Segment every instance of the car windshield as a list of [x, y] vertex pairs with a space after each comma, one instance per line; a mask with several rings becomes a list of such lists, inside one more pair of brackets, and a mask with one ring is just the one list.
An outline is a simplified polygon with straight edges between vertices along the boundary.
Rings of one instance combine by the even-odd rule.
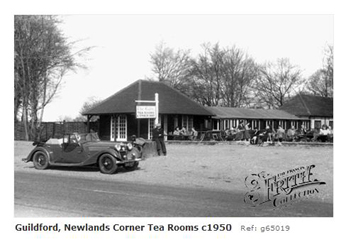
[[[97, 133], [83, 133], [81, 134], [75, 133], [70, 135], [70, 141], [74, 143], [81, 142], [97, 141], [101, 141], [100, 140]], [[57, 139], [59, 138], [51, 138], [45, 142], [47, 143], [45, 144], [57, 144], [61, 145], [63, 142], [63, 138]]]

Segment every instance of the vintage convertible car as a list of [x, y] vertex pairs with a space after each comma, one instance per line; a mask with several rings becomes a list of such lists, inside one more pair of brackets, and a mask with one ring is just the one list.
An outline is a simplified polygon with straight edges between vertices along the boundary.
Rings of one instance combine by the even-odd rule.
[[123, 166], [126, 170], [132, 170], [136, 169], [141, 159], [141, 152], [130, 142], [124, 143], [105, 141], [101, 141], [96, 133], [92, 133], [82, 134], [74, 133], [65, 135], [62, 139], [58, 139], [52, 138], [45, 142], [34, 143], [36, 146], [23, 161], [29, 162], [33, 162], [35, 168], [41, 170], [48, 168], [50, 165], [59, 166], [82, 166], [97, 165], [102, 173], [108, 174], [112, 174], [116, 172], [119, 166]]

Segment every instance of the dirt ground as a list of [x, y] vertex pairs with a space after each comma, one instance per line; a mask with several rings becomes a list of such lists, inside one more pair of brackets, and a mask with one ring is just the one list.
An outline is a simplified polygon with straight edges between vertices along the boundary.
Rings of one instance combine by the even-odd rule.
[[311, 165], [317, 166], [312, 171], [315, 178], [327, 184], [320, 186], [320, 192], [315, 199], [329, 202], [333, 202], [333, 147], [293, 146], [289, 147], [279, 146], [269, 146], [265, 147], [238, 145], [221, 144], [215, 145], [185, 145], [167, 144], [168, 156], [152, 157], [140, 162], [139, 169], [135, 171], [129, 172], [121, 170], [116, 174], [110, 175], [101, 174], [97, 168], [70, 168], [52, 167], [51, 169], [40, 171], [34, 169], [32, 162], [24, 163], [21, 159], [27, 156], [33, 147], [31, 142], [16, 141], [14, 145], [14, 171], [19, 170], [29, 172], [52, 173], [63, 176], [73, 176], [84, 177], [97, 180], [132, 181], [139, 183], [145, 183], [189, 187], [215, 189], [220, 190], [246, 192], [245, 179], [249, 174], [257, 174], [263, 171], [272, 175], [275, 175], [296, 168]]

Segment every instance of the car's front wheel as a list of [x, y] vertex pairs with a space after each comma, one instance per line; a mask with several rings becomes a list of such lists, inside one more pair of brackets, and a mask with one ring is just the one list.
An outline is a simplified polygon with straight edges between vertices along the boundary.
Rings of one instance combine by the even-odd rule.
[[138, 168], [139, 162], [137, 161], [130, 163], [126, 166], [125, 167], [126, 170], [131, 171], [136, 170]]
[[115, 173], [118, 167], [117, 162], [115, 158], [115, 157], [110, 154], [104, 154], [99, 158], [99, 162], [98, 163], [100, 171], [105, 174], [111, 174]]
[[48, 156], [45, 152], [41, 151], [38, 151], [34, 154], [33, 159], [33, 163], [35, 168], [39, 170], [43, 170], [48, 168], [49, 164], [49, 161]]

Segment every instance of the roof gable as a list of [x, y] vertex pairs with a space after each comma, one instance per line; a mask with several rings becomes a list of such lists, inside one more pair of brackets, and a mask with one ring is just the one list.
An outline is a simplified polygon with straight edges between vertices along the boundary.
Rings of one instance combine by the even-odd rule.
[[209, 116], [214, 114], [211, 113], [202, 106], [192, 100], [175, 89], [163, 82], [150, 81], [142, 80], [138, 80], [109, 97], [93, 108], [83, 113], [83, 115], [99, 115], [104, 114], [127, 113], [135, 113], [136, 105], [135, 100], [155, 100], [155, 93], [159, 93], [159, 110], [160, 114], [175, 114], [198, 115], [204, 115]]
[[295, 115], [298, 116], [308, 116], [329, 117], [333, 117], [333, 98], [330, 98], [310, 95], [298, 94], [290, 100], [283, 105], [280, 109]]

